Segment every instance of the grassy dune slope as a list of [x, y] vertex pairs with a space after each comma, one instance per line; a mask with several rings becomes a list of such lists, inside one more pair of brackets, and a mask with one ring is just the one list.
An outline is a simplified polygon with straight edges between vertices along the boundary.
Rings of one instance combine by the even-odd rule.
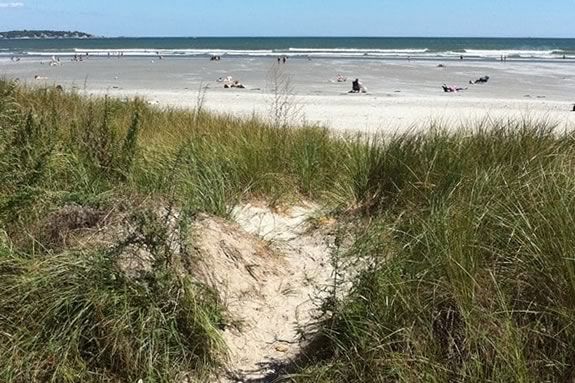
[[[544, 121], [479, 122], [470, 129], [448, 132], [437, 126], [424, 133], [384, 137], [334, 137], [325, 129], [316, 127], [278, 128], [257, 120], [245, 120], [200, 112], [150, 108], [139, 100], [124, 102], [112, 99], [89, 99], [51, 89], [28, 89], [1, 80], [0, 84], [0, 380], [9, 382], [50, 381], [174, 381], [188, 374], [199, 379], [218, 366], [223, 347], [217, 334], [223, 311], [213, 293], [180, 272], [167, 241], [165, 222], [157, 221], [149, 206], [177, 207], [181, 226], [201, 211], [226, 217], [234, 203], [257, 198], [276, 204], [303, 198], [328, 204], [336, 217], [356, 219], [363, 230], [347, 256], [370, 260], [371, 268], [360, 275], [351, 294], [342, 301], [328, 301], [317, 341], [323, 352], [311, 353], [286, 379], [307, 382], [565, 381], [572, 378], [575, 361], [575, 257], [575, 135], [556, 131]], [[64, 225], [74, 232], [86, 222], [54, 220], [60, 210], [71, 206], [105, 213], [122, 205], [135, 229], [135, 241], [107, 247], [80, 248], [61, 236]], [[151, 270], [138, 277], [127, 277], [117, 266], [124, 245], [145, 247], [156, 259]]]

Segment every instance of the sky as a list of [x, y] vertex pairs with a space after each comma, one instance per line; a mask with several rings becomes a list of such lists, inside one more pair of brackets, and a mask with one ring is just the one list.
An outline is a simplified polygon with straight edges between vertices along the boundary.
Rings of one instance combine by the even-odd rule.
[[575, 37], [575, 0], [329, 0], [102, 0], [96, 1], [76, 0], [0, 0], [0, 30], [27, 29], [77, 30], [101, 36], [336, 36], [481, 37]]

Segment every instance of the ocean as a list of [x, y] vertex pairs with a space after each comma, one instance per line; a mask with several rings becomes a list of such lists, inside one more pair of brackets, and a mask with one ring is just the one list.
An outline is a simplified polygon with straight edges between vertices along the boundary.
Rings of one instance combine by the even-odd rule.
[[112, 38], [32, 40], [0, 40], [0, 56], [43, 56], [85, 54], [96, 56], [120, 55], [131, 56], [213, 56], [211, 55], [251, 57], [282, 56], [308, 58], [427, 59], [447, 59], [498, 60], [503, 56], [513, 59], [533, 61], [567, 60], [575, 60], [575, 39], [519, 38], [397, 38], [295, 37], [205, 38], [147, 38]]

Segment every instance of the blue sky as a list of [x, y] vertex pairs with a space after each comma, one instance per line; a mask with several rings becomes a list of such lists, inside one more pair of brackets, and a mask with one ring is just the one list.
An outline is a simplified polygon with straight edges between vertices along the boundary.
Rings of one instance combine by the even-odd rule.
[[557, 37], [575, 37], [575, 0], [357, 0], [353, 1], [335, 0], [103, 0], [96, 1], [70, 0], [0, 0], [0, 30], [19, 29], [74, 29], [105, 36], [440, 36]]

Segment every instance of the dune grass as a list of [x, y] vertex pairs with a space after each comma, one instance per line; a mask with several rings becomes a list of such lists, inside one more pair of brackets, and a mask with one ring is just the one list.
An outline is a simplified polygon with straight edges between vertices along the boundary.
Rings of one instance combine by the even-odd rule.
[[366, 208], [379, 211], [371, 226], [352, 248], [353, 255], [368, 258], [375, 265], [362, 275], [349, 296], [330, 310], [335, 313], [324, 322], [321, 333], [322, 355], [292, 379], [303, 382], [448, 382], [555, 382], [572, 381], [574, 372], [575, 320], [573, 306], [575, 235], [571, 229], [575, 223], [574, 135], [556, 133], [548, 126], [509, 122], [504, 125], [463, 133], [429, 133], [392, 140], [372, 157], [370, 175], [361, 189], [368, 193]]
[[[113, 253], [106, 249], [83, 250], [54, 247], [42, 236], [43, 221], [53, 212], [70, 205], [98, 209], [123, 201], [146, 199], [177, 207], [184, 221], [200, 211], [226, 217], [236, 202], [257, 199], [277, 205], [303, 198], [327, 204], [342, 218], [357, 217], [362, 232], [346, 256], [364, 258], [373, 266], [360, 274], [348, 298], [328, 303], [316, 344], [323, 348], [282, 379], [304, 382], [437, 382], [454, 381], [477, 382], [558, 382], [572, 379], [574, 370], [575, 234], [575, 136], [543, 121], [486, 121], [452, 132], [437, 124], [424, 131], [380, 137], [335, 137], [322, 127], [278, 127], [255, 118], [247, 120], [195, 111], [150, 108], [141, 100], [92, 99], [51, 89], [28, 89], [0, 80], [0, 227], [4, 232], [0, 254], [0, 286], [5, 293], [0, 298], [0, 379], [6, 381], [122, 381], [142, 378], [151, 381], [170, 381], [188, 373], [200, 378], [218, 365], [221, 348], [216, 332], [222, 318], [217, 299], [190, 278], [183, 278], [170, 261], [155, 268], [142, 280], [122, 277]], [[160, 257], [170, 258], [170, 249], [164, 247]]]

